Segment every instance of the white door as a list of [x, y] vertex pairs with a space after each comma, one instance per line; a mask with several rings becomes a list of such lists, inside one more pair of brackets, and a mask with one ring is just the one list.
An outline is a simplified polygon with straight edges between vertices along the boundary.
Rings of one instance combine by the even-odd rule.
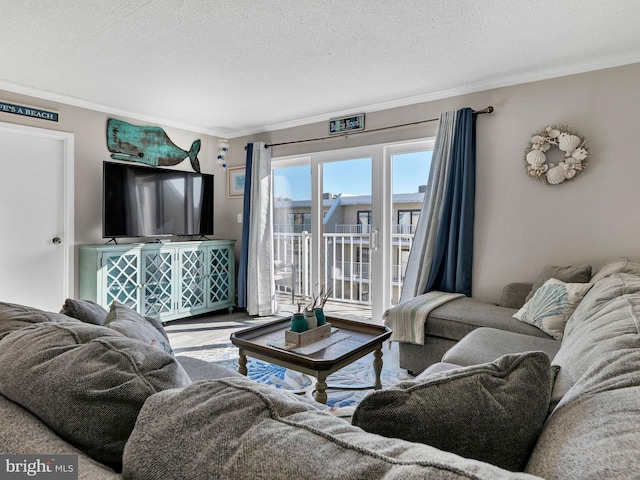
[[0, 123], [0, 227], [2, 231], [0, 238], [0, 301], [21, 304], [51, 311], [59, 311], [65, 299], [73, 295], [73, 134], [4, 123]]

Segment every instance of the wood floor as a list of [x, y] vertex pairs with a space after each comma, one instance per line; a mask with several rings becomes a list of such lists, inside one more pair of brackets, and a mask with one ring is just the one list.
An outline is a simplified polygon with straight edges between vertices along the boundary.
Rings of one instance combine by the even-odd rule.
[[[211, 314], [207, 314], [168, 322], [164, 325], [175, 355], [182, 355], [206, 360], [216, 356], [232, 357], [237, 354], [237, 350], [230, 342], [230, 335], [235, 331], [258, 325], [281, 318], [290, 316], [295, 307], [281, 302], [278, 315], [263, 317], [252, 317], [242, 310], [229, 314], [225, 310]], [[370, 311], [360, 307], [341, 304], [328, 304], [324, 307], [327, 313], [363, 321], [371, 321]], [[395, 341], [390, 347], [384, 346], [385, 366], [397, 368], [397, 345]]]
[[228, 314], [225, 310], [216, 314], [211, 314], [171, 321], [164, 325], [175, 355], [184, 355], [202, 359], [204, 351], [217, 349], [228, 348], [230, 335], [235, 331], [268, 322], [283, 316], [257, 317], [251, 317], [245, 312], [239, 312]]
[[[265, 317], [251, 317], [245, 312], [236, 312], [229, 314], [224, 310], [211, 314], [207, 314], [168, 322], [164, 325], [169, 337], [170, 342], [175, 354], [202, 358], [207, 350], [229, 348], [229, 340], [231, 333], [238, 330], [261, 324], [277, 319], [291, 316], [297, 307], [291, 305], [290, 298], [278, 298], [278, 314]], [[371, 321], [371, 310], [360, 306], [326, 303], [325, 310], [329, 315], [334, 314], [348, 318], [352, 318], [364, 321]]]

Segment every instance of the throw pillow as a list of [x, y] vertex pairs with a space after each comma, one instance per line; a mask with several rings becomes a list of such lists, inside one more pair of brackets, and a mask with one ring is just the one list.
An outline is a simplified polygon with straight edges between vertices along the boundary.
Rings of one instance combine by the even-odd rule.
[[103, 325], [108, 314], [108, 312], [105, 308], [98, 304], [89, 300], [66, 299], [60, 313], [79, 320], [86, 323], [97, 325]]
[[0, 351], [0, 393], [30, 411], [60, 436], [95, 459], [117, 469], [121, 467], [123, 449], [136, 421], [139, 412], [148, 397], [163, 390], [187, 386], [190, 382], [189, 377], [174, 357], [107, 328], [74, 321], [56, 323], [43, 323], [12, 332], [3, 339]]
[[132, 309], [117, 301], [113, 301], [104, 323], [104, 326], [112, 329], [128, 337], [136, 339], [160, 349], [170, 354], [173, 354], [167, 335], [160, 321], [152, 323]]
[[595, 284], [597, 282], [608, 276], [619, 273], [626, 273], [640, 276], [640, 263], [632, 260], [627, 257], [618, 257], [606, 262], [593, 276], [590, 281], [590, 282]]
[[0, 302], [0, 340], [13, 331], [39, 323], [68, 321], [72, 320], [68, 317], [58, 313], [49, 312], [27, 306], [3, 302]]
[[568, 283], [552, 278], [539, 288], [533, 296], [513, 317], [521, 321], [535, 326], [554, 338], [558, 340], [562, 339], [567, 321], [582, 299], [593, 285], [592, 283]]
[[355, 410], [352, 422], [367, 431], [385, 436], [423, 443], [469, 458], [485, 461], [513, 471], [520, 471], [524, 468], [545, 421], [550, 400], [551, 372], [549, 357], [544, 352], [528, 352], [521, 354], [506, 355], [491, 363], [460, 368], [434, 374], [419, 381], [403, 382], [389, 389], [371, 393], [364, 398]]
[[555, 266], [549, 265], [544, 267], [534, 283], [531, 290], [525, 299], [525, 303], [530, 300], [538, 289], [547, 281], [552, 278], [555, 278], [564, 282], [571, 283], [586, 283], [590, 281], [592, 268], [590, 265], [574, 266]]

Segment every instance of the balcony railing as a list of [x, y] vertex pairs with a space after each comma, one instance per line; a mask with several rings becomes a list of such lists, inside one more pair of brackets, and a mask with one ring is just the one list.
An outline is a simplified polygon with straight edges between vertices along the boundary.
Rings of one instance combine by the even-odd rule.
[[[276, 286], [278, 292], [291, 295], [292, 299], [296, 297], [310, 298], [314, 294], [318, 294], [320, 289], [324, 292], [331, 290], [330, 300], [340, 302], [370, 306], [370, 293], [369, 232], [364, 232], [366, 225], [351, 225], [352, 229], [342, 225], [344, 231], [336, 233], [324, 233], [322, 239], [322, 283], [321, 287], [310, 277], [311, 253], [311, 235], [308, 231], [298, 232], [278, 232], [273, 234]], [[406, 233], [406, 226], [396, 226], [392, 235], [393, 263], [391, 273], [391, 282], [394, 289], [392, 299], [399, 298], [403, 283], [406, 266], [406, 261], [400, 253], [412, 247], [414, 232]]]
[[365, 225], [359, 224], [355, 225], [351, 224], [337, 224], [335, 230], [336, 228], [336, 233], [359, 234], [371, 234], [371, 225]]
[[307, 232], [311, 231], [311, 224], [275, 224], [273, 227], [273, 233], [301, 233], [305, 231]]

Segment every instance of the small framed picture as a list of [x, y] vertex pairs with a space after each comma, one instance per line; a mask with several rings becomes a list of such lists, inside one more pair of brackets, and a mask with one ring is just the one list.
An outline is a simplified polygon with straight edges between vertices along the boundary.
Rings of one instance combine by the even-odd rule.
[[228, 175], [228, 197], [241, 197], [244, 195], [245, 179], [245, 165], [240, 167], [233, 167], [227, 169]]

